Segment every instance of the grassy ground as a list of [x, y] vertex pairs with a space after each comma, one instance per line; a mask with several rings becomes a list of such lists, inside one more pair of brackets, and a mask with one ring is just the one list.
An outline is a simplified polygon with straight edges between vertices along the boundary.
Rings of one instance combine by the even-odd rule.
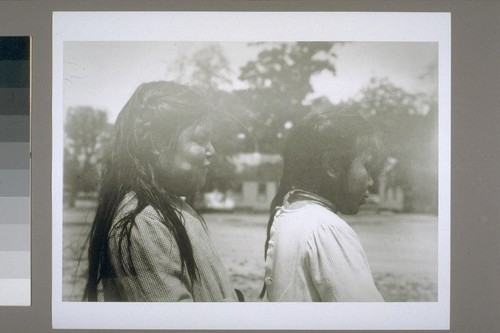
[[[437, 301], [437, 217], [424, 215], [380, 214], [366, 212], [346, 218], [360, 238], [369, 260], [377, 286], [386, 301]], [[264, 269], [263, 248], [267, 218], [267, 214], [255, 214], [239, 213], [212, 213], [204, 215], [212, 237], [232, 278], [235, 287], [243, 291], [247, 301], [256, 301], [261, 289]], [[88, 208], [77, 208], [64, 211], [63, 262], [63, 299], [69, 301], [80, 301], [82, 296], [86, 266], [85, 255], [79, 261], [88, 231], [91, 217]]]

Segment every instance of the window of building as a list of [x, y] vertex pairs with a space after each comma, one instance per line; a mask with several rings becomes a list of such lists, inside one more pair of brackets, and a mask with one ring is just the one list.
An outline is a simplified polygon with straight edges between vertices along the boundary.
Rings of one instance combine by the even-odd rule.
[[259, 183], [258, 186], [258, 194], [261, 195], [266, 195], [266, 183]]

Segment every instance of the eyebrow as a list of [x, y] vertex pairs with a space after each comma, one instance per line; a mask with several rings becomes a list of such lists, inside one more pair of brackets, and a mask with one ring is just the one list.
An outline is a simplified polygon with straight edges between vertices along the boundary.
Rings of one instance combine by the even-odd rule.
[[197, 138], [206, 138], [210, 139], [213, 134], [209, 129], [207, 126], [199, 125], [199, 124], [194, 126], [197, 126], [192, 130], [190, 134], [194, 137]]

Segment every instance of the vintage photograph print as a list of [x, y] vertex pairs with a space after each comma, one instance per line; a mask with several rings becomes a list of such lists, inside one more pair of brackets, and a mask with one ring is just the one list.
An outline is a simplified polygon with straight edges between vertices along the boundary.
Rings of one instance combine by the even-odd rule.
[[[207, 329], [440, 329], [449, 328], [450, 264], [450, 14], [443, 13], [359, 13], [127, 12], [55, 12], [53, 19], [53, 320], [54, 328], [174, 329], [178, 328]], [[276, 29], [265, 28], [272, 18]]]

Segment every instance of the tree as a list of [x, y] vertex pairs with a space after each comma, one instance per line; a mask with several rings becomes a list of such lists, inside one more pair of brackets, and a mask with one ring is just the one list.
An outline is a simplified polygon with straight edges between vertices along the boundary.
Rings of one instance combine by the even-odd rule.
[[281, 152], [283, 141], [287, 134], [287, 129], [291, 128], [311, 108], [303, 104], [306, 96], [313, 91], [311, 83], [311, 77], [324, 71], [328, 71], [335, 75], [335, 68], [334, 64], [335, 56], [333, 51], [334, 43], [328, 42], [298, 42], [294, 43], [257, 43], [253, 45], [264, 47], [255, 60], [250, 61], [241, 68], [240, 80], [247, 82], [249, 86], [248, 90], [238, 92], [240, 96], [254, 113], [248, 117], [256, 139], [258, 148], [261, 152], [272, 153]]
[[231, 71], [228, 60], [219, 44], [210, 44], [189, 55], [184, 55], [176, 60], [170, 70], [173, 73], [175, 81], [184, 84], [210, 90], [220, 88], [231, 83], [230, 75]]
[[87, 106], [73, 107], [68, 109], [65, 121], [64, 174], [65, 187], [69, 192], [69, 205], [73, 208], [78, 193], [95, 191], [97, 187], [98, 172], [97, 167], [98, 163], [102, 157], [103, 146], [110, 137], [109, 132], [110, 126], [107, 121], [107, 113], [101, 110], [97, 110]]
[[311, 76], [326, 70], [335, 74], [335, 68], [333, 62], [335, 55], [333, 52], [334, 43], [328, 42], [299, 42], [295, 43], [257, 43], [254, 45], [268, 45], [258, 55], [257, 60], [249, 61], [241, 70], [240, 79], [249, 83], [252, 89], [260, 89], [269, 88], [285, 95], [292, 105], [301, 103], [308, 93], [312, 92], [312, 87], [310, 81]]

